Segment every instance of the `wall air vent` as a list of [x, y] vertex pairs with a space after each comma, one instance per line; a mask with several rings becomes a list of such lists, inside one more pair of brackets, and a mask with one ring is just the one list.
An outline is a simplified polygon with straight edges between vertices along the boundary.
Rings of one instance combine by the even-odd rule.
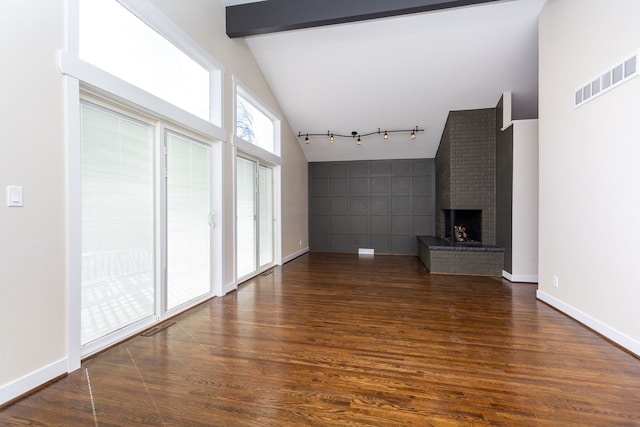
[[640, 51], [618, 63], [613, 66], [592, 79], [588, 82], [575, 89], [574, 94], [574, 109], [594, 99], [621, 84], [635, 77], [639, 74], [638, 70], [640, 55]]

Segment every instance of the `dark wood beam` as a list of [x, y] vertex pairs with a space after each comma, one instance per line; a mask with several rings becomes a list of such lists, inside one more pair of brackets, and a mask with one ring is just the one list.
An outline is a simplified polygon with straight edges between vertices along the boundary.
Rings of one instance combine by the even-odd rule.
[[264, 34], [283, 31], [351, 22], [446, 9], [498, 1], [502, 0], [268, 0], [260, 2], [250, 3], [226, 7], [226, 34], [232, 38]]

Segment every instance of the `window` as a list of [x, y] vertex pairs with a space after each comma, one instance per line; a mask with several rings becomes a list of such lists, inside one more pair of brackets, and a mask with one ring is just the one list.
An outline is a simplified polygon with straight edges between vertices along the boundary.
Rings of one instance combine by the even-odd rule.
[[236, 280], [244, 280], [261, 272], [280, 262], [280, 222], [278, 212], [280, 212], [280, 121], [245, 88], [235, 81], [235, 126], [234, 145], [236, 150], [235, 197], [235, 208]]
[[191, 58], [114, 0], [80, 0], [80, 35], [79, 54], [80, 58], [150, 93], [175, 105], [205, 120], [210, 121], [209, 103], [210, 85], [209, 71]]
[[236, 93], [235, 100], [235, 134], [234, 143], [244, 151], [267, 160], [272, 163], [280, 164], [280, 121], [259, 102], [245, 89], [236, 83], [235, 88]]
[[272, 266], [275, 262], [274, 251], [275, 240], [274, 191], [274, 168], [249, 158], [237, 156], [236, 164], [236, 243], [237, 277], [241, 280], [252, 276]]
[[245, 277], [255, 272], [257, 268], [257, 246], [256, 242], [257, 238], [257, 215], [256, 196], [257, 192], [256, 185], [256, 173], [257, 163], [252, 160], [241, 157], [237, 157], [236, 164], [236, 239], [237, 243], [236, 254], [237, 277]]
[[268, 266], [274, 262], [274, 219], [274, 192], [273, 188], [274, 182], [273, 178], [274, 174], [273, 168], [260, 164], [258, 167], [258, 210], [259, 242], [258, 259], [260, 267]]
[[211, 291], [210, 269], [211, 259], [211, 178], [211, 146], [172, 132], [167, 132], [165, 137], [166, 157], [167, 231], [167, 310], [173, 309]]
[[239, 137], [269, 152], [274, 153], [274, 125], [272, 120], [265, 114], [243, 97], [239, 95], [236, 103], [237, 109], [236, 132]]
[[103, 101], [87, 93], [81, 103], [81, 224], [81, 326], [80, 331], [83, 353], [90, 354], [121, 338], [121, 331], [141, 329], [212, 295], [212, 237], [213, 233], [212, 184], [212, 144], [179, 133], [173, 126], [107, 101]]
[[69, 20], [68, 42], [69, 50], [60, 54], [60, 68], [65, 75], [75, 78], [95, 88], [157, 113], [164, 117], [178, 122], [192, 129], [220, 140], [226, 139], [222, 124], [222, 98], [223, 68], [211, 55], [192, 40], [188, 35], [165, 16], [148, 0], [68, 0]]
[[68, 51], [60, 53], [60, 67], [66, 82], [69, 180], [69, 337], [69, 370], [80, 368], [80, 359], [169, 317], [214, 295], [223, 295], [222, 228], [215, 229], [215, 222], [222, 222], [222, 146], [226, 133], [222, 127], [222, 69], [213, 58], [168, 19], [148, 0], [68, 0]]
[[82, 186], [81, 265], [82, 270], [81, 299], [81, 344], [86, 345], [113, 332], [155, 315], [155, 299], [154, 178], [154, 127], [130, 117], [84, 102], [81, 106], [82, 162]]
[[182, 134], [162, 122], [86, 94], [80, 104], [81, 144], [81, 236], [80, 333], [83, 352], [89, 354], [120, 339], [121, 331], [141, 329], [212, 295], [212, 244], [213, 226], [212, 144]]

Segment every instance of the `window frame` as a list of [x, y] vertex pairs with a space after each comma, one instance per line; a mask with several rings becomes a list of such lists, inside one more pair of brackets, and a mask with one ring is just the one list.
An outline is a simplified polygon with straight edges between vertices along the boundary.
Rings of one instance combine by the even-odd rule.
[[176, 122], [207, 137], [226, 142], [226, 134], [221, 126], [224, 122], [223, 111], [223, 85], [224, 67], [192, 39], [179, 27], [171, 21], [148, 0], [115, 0], [127, 9], [139, 19], [208, 71], [210, 76], [210, 121], [205, 120], [135, 86], [79, 58], [79, 0], [68, 0], [68, 37], [66, 50], [59, 53], [59, 69], [65, 75], [73, 77], [87, 84], [96, 92], [115, 95], [125, 105], [129, 104], [160, 115], [163, 119]]
[[[281, 165], [274, 164], [236, 148], [234, 149], [233, 174], [234, 179], [233, 214], [234, 221], [233, 228], [234, 277], [234, 287], [229, 290], [236, 290], [239, 284], [268, 270], [276, 265], [282, 265], [281, 244], [281, 233], [282, 229], [281, 220]], [[238, 157], [248, 161], [255, 162], [256, 168], [256, 178], [258, 177], [260, 165], [266, 167], [272, 170], [272, 191], [273, 203], [272, 207], [273, 223], [273, 252], [272, 261], [268, 264], [261, 266], [259, 260], [259, 246], [256, 247], [256, 269], [250, 273], [240, 276], [238, 274], [237, 262], [238, 248], [237, 223], [237, 163]], [[256, 190], [256, 210], [255, 214], [259, 216], [259, 192], [259, 188], [257, 185]], [[259, 220], [256, 216], [256, 234], [257, 240], [259, 243]]]
[[[67, 173], [67, 254], [68, 306], [67, 373], [81, 368], [81, 359], [90, 355], [81, 345], [81, 196], [81, 165], [80, 102], [89, 92], [90, 102], [110, 104], [106, 108], [116, 107], [126, 112], [150, 117], [156, 124], [156, 139], [167, 128], [210, 144], [212, 148], [212, 209], [215, 223], [224, 224], [225, 218], [223, 206], [224, 188], [224, 168], [226, 133], [223, 127], [223, 85], [224, 69], [212, 56], [165, 16], [148, 0], [116, 0], [153, 29], [197, 62], [210, 70], [210, 113], [213, 120], [207, 121], [79, 59], [79, 0], [66, 0], [67, 33], [65, 50], [59, 52], [58, 65], [64, 81], [66, 121], [65, 126]], [[224, 227], [218, 227], [213, 231], [211, 268], [212, 293], [201, 300], [227, 293], [223, 284], [225, 276]], [[155, 324], [174, 314], [176, 310], [156, 313]], [[119, 334], [123, 339], [141, 330], [137, 328], [121, 330]], [[156, 186], [157, 203], [161, 203], [164, 184]], [[163, 213], [159, 213], [158, 228], [164, 222]], [[159, 159], [163, 157], [160, 145], [156, 143]], [[156, 237], [162, 241], [166, 238], [156, 230]], [[164, 252], [164, 241], [156, 248]], [[158, 294], [158, 301], [163, 301], [164, 295]], [[180, 307], [180, 312], [189, 307]], [[158, 280], [165, 280], [160, 275]]]
[[[273, 112], [256, 96], [234, 76], [233, 79], [233, 145], [243, 152], [274, 165], [278, 166], [282, 165], [281, 152], [281, 120], [278, 115]], [[272, 121], [274, 130], [274, 151], [272, 152], [264, 149], [255, 144], [240, 137], [236, 134], [237, 130], [237, 110], [238, 96], [240, 96], [250, 103], [255, 108], [267, 116]]]
[[[153, 159], [153, 181], [154, 249], [153, 287], [155, 292], [158, 281], [162, 279], [162, 266], [160, 257], [160, 240], [157, 235], [159, 230], [161, 201], [158, 189], [161, 184], [158, 180], [159, 176], [158, 165], [160, 159], [157, 144], [159, 122], [150, 116], [112, 101], [105, 97], [96, 95], [81, 87], [79, 101], [79, 105], [88, 104], [96, 108], [125, 117], [131, 120], [147, 125], [152, 128], [154, 133], [152, 145]], [[155, 300], [153, 304], [153, 313], [141, 319], [131, 323], [123, 327], [84, 344], [79, 340], [81, 355], [86, 357], [100, 351], [106, 346], [111, 345], [114, 340], [121, 339], [153, 325], [160, 316], [159, 295], [155, 295]], [[82, 294], [82, 281], [80, 281], [78, 290], [80, 299]], [[82, 184], [82, 171], [80, 171], [80, 184]], [[79, 225], [80, 232], [83, 227]]]
[[[223, 223], [222, 203], [223, 193], [221, 162], [223, 142], [202, 135], [176, 123], [164, 121], [156, 115], [146, 113], [103, 94], [97, 94], [80, 83], [78, 110], [82, 103], [87, 103], [154, 127], [153, 149], [154, 155], [154, 213], [155, 263], [154, 276], [155, 303], [153, 315], [110, 333], [83, 346], [80, 339], [81, 329], [81, 295], [82, 289], [81, 270], [81, 193], [70, 194], [70, 202], [77, 203], [78, 211], [69, 211], [69, 218], [78, 217], [77, 221], [68, 226], [70, 234], [77, 236], [78, 241], [69, 241], [69, 265], [77, 265], [77, 271], [69, 269], [70, 281], [69, 298], [76, 302], [69, 305], [69, 329], [77, 332], [77, 356], [80, 360], [101, 351], [107, 346], [112, 345], [162, 321], [216, 296], [224, 296], [222, 284], [224, 259], [223, 248], [223, 227], [215, 227], [211, 232], [210, 243], [211, 247], [210, 276], [211, 286], [209, 292], [171, 308], [166, 305], [167, 289], [167, 218], [166, 147], [164, 143], [168, 132], [211, 146], [210, 178], [212, 193], [210, 204], [212, 224]], [[78, 150], [77, 171], [78, 177], [70, 180], [80, 189], [82, 184], [81, 154]], [[78, 128], [77, 146], [81, 148], [81, 139]], [[79, 115], [77, 119], [80, 124], [81, 119]], [[72, 347], [72, 339], [68, 343]]]

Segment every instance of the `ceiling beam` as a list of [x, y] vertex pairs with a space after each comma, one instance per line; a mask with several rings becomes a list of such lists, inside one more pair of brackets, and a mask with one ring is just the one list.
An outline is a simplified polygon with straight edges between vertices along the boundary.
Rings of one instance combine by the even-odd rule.
[[249, 36], [328, 25], [344, 23], [453, 8], [498, 1], [502, 0], [267, 0], [226, 7], [226, 33], [231, 38]]

